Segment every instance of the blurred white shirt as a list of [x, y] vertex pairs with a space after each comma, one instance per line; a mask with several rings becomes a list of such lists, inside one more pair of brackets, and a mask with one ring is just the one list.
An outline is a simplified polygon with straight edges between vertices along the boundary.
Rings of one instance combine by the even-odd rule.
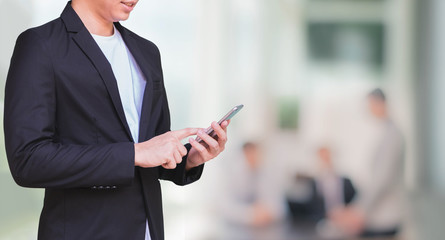
[[233, 223], [247, 225], [251, 225], [255, 215], [254, 204], [260, 204], [266, 208], [271, 213], [273, 220], [279, 220], [285, 215], [284, 194], [282, 183], [283, 174], [278, 167], [269, 166], [263, 161], [259, 164], [258, 168], [254, 169], [250, 168], [242, 152], [240, 152], [236, 160], [236, 164], [229, 164], [230, 170], [227, 174], [227, 180], [225, 180], [224, 192], [225, 198], [220, 200], [221, 213], [226, 220]]

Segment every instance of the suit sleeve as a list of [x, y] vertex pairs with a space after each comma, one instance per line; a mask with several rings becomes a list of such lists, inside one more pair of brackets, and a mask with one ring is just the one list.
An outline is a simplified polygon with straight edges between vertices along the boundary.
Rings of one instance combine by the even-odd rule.
[[[193, 168], [188, 171], [185, 170], [186, 163], [188, 155], [186, 155], [185, 157], [184, 155], [182, 162], [178, 164], [176, 168], [172, 170], [159, 167], [160, 171], [160, 178], [164, 180], [168, 180], [173, 182], [176, 184], [181, 186], [189, 184], [199, 180], [202, 174], [204, 166], [204, 164], [201, 165], [197, 167]], [[186, 147], [188, 152], [189, 152], [191, 148], [191, 144], [186, 144], [185, 147]]]
[[351, 180], [347, 178], [343, 178], [343, 188], [344, 202], [346, 205], [350, 204], [353, 200], [356, 194], [356, 189], [355, 191], [354, 185], [353, 185]]
[[51, 56], [42, 38], [34, 30], [28, 30], [21, 34], [17, 40], [7, 78], [5, 90], [4, 127], [6, 151], [11, 172], [14, 179], [20, 186], [38, 188], [69, 188], [103, 186], [122, 186], [131, 184], [134, 177], [134, 143], [119, 143], [104, 145], [77, 145], [63, 144], [57, 141], [56, 114], [57, 103], [56, 98], [56, 84]]

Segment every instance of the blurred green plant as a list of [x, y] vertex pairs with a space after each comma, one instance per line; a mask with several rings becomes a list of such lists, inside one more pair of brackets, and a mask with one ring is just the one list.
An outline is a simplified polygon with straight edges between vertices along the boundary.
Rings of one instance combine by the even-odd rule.
[[279, 111], [278, 122], [280, 129], [287, 130], [294, 130], [298, 128], [299, 118], [299, 106], [298, 101], [296, 97], [283, 97], [278, 100], [278, 107]]

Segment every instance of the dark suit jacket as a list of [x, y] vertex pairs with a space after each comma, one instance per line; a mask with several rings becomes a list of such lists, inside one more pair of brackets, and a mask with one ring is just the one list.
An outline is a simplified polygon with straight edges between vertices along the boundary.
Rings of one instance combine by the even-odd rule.
[[[115, 78], [108, 61], [69, 3], [60, 17], [42, 26], [25, 31], [18, 38], [8, 74], [5, 93], [4, 126], [6, 149], [11, 172], [16, 182], [23, 187], [45, 188], [45, 198], [39, 226], [39, 239], [108, 239], [131, 239], [144, 240], [146, 218], [148, 219], [152, 240], [164, 239], [160, 179], [170, 180], [179, 185], [184, 185], [199, 179], [203, 166], [185, 172], [185, 160], [173, 170], [166, 170], [162, 167], [142, 169], [134, 167], [134, 144], [126, 121]], [[143, 103], [140, 125], [139, 141], [144, 141], [170, 130], [170, 118], [158, 49], [153, 43], [138, 36], [120, 25], [115, 24], [147, 80]]]
[[[308, 178], [303, 180], [308, 184], [311, 191], [309, 199], [305, 202], [301, 202], [287, 201], [293, 218], [296, 219], [306, 219], [316, 221], [323, 219], [326, 215], [325, 202], [325, 198], [321, 195], [317, 189], [317, 185], [315, 179], [312, 178]], [[347, 205], [351, 203], [356, 195], [356, 191], [350, 179], [341, 176], [341, 181], [342, 183], [344, 204]]]
[[[311, 183], [311, 187], [313, 191], [313, 195], [310, 203], [310, 207], [312, 211], [313, 217], [315, 219], [321, 219], [325, 217], [327, 213], [326, 214], [325, 203], [325, 197], [319, 193], [316, 182], [314, 179]], [[343, 190], [343, 198], [344, 202], [342, 202], [346, 205], [350, 204], [354, 198], [356, 193], [355, 188], [354, 188], [350, 179], [343, 177], [341, 177], [341, 182]]]

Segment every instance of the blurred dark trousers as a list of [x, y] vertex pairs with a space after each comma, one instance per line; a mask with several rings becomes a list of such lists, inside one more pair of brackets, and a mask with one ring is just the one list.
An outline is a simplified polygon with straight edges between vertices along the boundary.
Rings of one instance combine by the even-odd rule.
[[383, 231], [372, 231], [366, 230], [362, 233], [360, 237], [366, 238], [377, 237], [392, 237], [396, 235], [399, 231], [399, 228], [393, 228], [395, 229], [390, 229]]

